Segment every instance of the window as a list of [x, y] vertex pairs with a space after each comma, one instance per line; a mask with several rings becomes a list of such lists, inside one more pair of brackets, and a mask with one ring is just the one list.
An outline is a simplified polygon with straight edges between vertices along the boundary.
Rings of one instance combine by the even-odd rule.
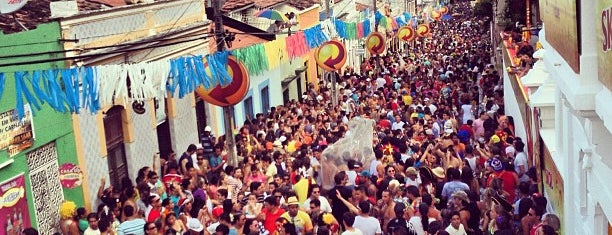
[[261, 95], [262, 113], [266, 114], [268, 113], [270, 109], [269, 90], [268, 86], [267, 86], [261, 89]]
[[196, 112], [196, 121], [198, 133], [198, 137], [201, 137], [207, 124], [207, 119], [206, 121], [207, 115], [206, 110], [205, 103], [200, 97], [196, 97], [196, 104], [195, 108]]
[[252, 97], [249, 97], [244, 100], [244, 110], [245, 120], [250, 120], [254, 119], [253, 101]]
[[283, 104], [285, 104], [285, 105], [289, 102], [290, 98], [289, 93], [289, 88], [287, 88], [283, 90]]
[[245, 9], [240, 12], [241, 16], [241, 21], [246, 24], [250, 23], [249, 22], [250, 16], [249, 11]]
[[112, 187], [122, 190], [121, 179], [129, 176], [125, 151], [123, 130], [122, 121], [122, 114], [124, 110], [122, 106], [115, 106], [108, 110], [104, 119], [104, 126], [107, 151], [107, 157], [110, 179]]

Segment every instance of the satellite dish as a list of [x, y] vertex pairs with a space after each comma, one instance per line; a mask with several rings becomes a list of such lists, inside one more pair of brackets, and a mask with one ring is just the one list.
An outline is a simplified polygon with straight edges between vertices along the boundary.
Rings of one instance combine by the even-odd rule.
[[29, 0], [0, 0], [0, 14], [5, 14], [12, 13], [19, 10], [24, 6], [25, 6], [28, 1]]

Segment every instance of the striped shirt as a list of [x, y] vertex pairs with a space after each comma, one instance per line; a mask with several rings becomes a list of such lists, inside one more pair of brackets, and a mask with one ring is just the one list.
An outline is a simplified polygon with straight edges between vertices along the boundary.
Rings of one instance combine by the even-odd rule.
[[144, 226], [146, 222], [142, 219], [139, 218], [135, 219], [122, 222], [117, 229], [117, 234], [120, 235], [126, 235], [133, 234], [138, 235], [145, 234], [144, 231]]

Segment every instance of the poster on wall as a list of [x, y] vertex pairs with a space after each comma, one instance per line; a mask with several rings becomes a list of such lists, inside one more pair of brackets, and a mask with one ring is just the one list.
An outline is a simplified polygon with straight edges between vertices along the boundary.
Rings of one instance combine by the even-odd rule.
[[570, 0], [544, 0], [540, 2], [540, 10], [545, 26], [546, 41], [548, 41], [565, 60], [575, 73], [580, 73], [580, 50], [578, 26], [576, 1]]
[[608, 68], [612, 62], [612, 0], [598, 0], [596, 16], [598, 21], [594, 23], [596, 24], [596, 32], [598, 41], [597, 46], [598, 50], [598, 62], [599, 80], [610, 90], [612, 90], [612, 70]]
[[[543, 146], [543, 161], [544, 167], [542, 171], [543, 177], [543, 182], [545, 194], [549, 202], [548, 202], [553, 208], [555, 214], [563, 221], [564, 211], [563, 205], [564, 201], [564, 182], [562, 177], [553, 159], [547, 146]], [[563, 224], [561, 230], [563, 232]]]
[[24, 105], [24, 115], [22, 119], [19, 119], [15, 109], [0, 113], [0, 150], [6, 149], [11, 157], [32, 146], [34, 141], [34, 134], [32, 117], [32, 113], [29, 104]]
[[20, 175], [0, 184], [0, 235], [21, 235], [22, 230], [31, 226], [30, 218], [27, 200], [25, 193], [25, 179], [23, 174]]
[[70, 189], [75, 188], [82, 185], [83, 177], [83, 173], [79, 166], [72, 163], [65, 163], [60, 166], [59, 171], [59, 177], [62, 187]]

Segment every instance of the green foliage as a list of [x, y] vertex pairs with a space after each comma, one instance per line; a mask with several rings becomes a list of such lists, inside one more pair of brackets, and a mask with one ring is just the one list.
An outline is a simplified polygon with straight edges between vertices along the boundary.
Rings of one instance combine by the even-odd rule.
[[492, 0], [482, 0], [475, 4], [474, 9], [474, 14], [478, 16], [492, 18], [493, 16], [493, 5], [491, 1]]

